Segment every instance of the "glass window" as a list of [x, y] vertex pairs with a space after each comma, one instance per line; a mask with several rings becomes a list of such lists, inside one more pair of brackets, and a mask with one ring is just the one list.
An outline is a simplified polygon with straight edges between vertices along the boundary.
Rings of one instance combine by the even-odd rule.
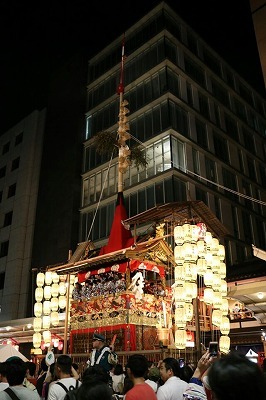
[[231, 192], [230, 189], [235, 192], [238, 192], [237, 187], [237, 180], [235, 174], [225, 168], [222, 168], [223, 184], [228, 190], [224, 190], [224, 193], [225, 195], [233, 200], [238, 201], [238, 195], [234, 193]]
[[9, 241], [5, 241], [1, 243], [0, 246], [0, 257], [4, 257], [8, 255]]
[[0, 290], [4, 289], [5, 276], [5, 272], [1, 272], [0, 275]]
[[221, 203], [220, 199], [216, 196], [214, 196], [214, 200], [215, 212], [216, 217], [220, 220], [221, 220]]
[[181, 141], [173, 137], [171, 137], [172, 155], [173, 167], [181, 170], [184, 171], [186, 170], [185, 159], [185, 152], [184, 143]]
[[203, 69], [186, 54], [184, 54], [184, 58], [185, 70], [186, 72], [189, 76], [203, 87], [207, 86], [206, 85], [205, 78], [205, 74]]
[[223, 86], [216, 80], [215, 79], [211, 79], [212, 87], [212, 92], [215, 98], [221, 102], [224, 105], [229, 108], [230, 106], [228, 90]]
[[20, 145], [18, 144], [22, 143], [23, 139], [23, 132], [22, 132], [16, 136], [15, 139], [15, 146]]
[[[247, 197], [251, 197], [252, 195], [251, 190], [251, 186], [246, 180], [242, 180], [242, 188], [243, 194], [247, 196]], [[244, 202], [246, 207], [250, 209], [254, 208], [253, 207], [253, 202], [250, 200], [246, 198], [244, 198]]]
[[8, 189], [8, 193], [7, 197], [9, 198], [15, 196], [16, 190], [16, 184], [12, 184], [14, 185], [10, 185]]
[[18, 168], [19, 168], [20, 161], [20, 157], [18, 157], [12, 161], [11, 170], [12, 171]]
[[238, 211], [236, 206], [231, 205], [231, 211], [233, 227], [234, 237], [239, 238], [239, 230], [238, 215]]
[[9, 211], [11, 212], [6, 213], [4, 217], [4, 224], [3, 226], [5, 227], [11, 225], [12, 221], [13, 213], [13, 211]]
[[225, 125], [227, 134], [234, 139], [234, 140], [239, 141], [238, 128], [237, 123], [229, 114], [225, 113], [224, 112]]
[[199, 152], [193, 148], [192, 151], [193, 167], [193, 172], [198, 175], [199, 175], [199, 176], [193, 176], [197, 179], [199, 179], [200, 176], [200, 170], [199, 156]]
[[205, 157], [205, 158], [206, 178], [208, 179], [207, 184], [207, 185], [213, 189], [217, 189], [216, 185], [213, 185], [212, 182], [217, 182], [216, 165], [215, 161], [212, 160], [207, 157]]
[[254, 158], [253, 160], [252, 158], [248, 156], [246, 157], [247, 159], [248, 173], [250, 178], [255, 181], [257, 180], [255, 166]]
[[196, 188], [196, 200], [200, 200], [204, 202], [207, 206], [208, 204], [207, 194], [206, 191], [203, 190], [197, 187]]
[[219, 135], [219, 133], [213, 132], [214, 151], [215, 155], [221, 160], [227, 163], [229, 162], [228, 144], [226, 139]]
[[242, 215], [243, 227], [245, 242], [250, 244], [254, 243], [253, 238], [252, 231], [252, 227], [251, 218], [250, 214], [245, 211], [242, 211]]
[[6, 172], [6, 166], [4, 166], [0, 168], [0, 178], [3, 178], [5, 176]]
[[206, 124], [196, 118], [195, 123], [196, 126], [197, 142], [200, 146], [206, 149], [208, 149], [207, 132], [206, 128]]
[[10, 142], [8, 142], [4, 144], [2, 150], [2, 155], [6, 154], [9, 150], [10, 148]]
[[255, 146], [254, 137], [252, 132], [247, 130], [246, 128], [242, 127], [243, 138], [246, 149], [254, 154], [255, 154]]
[[209, 119], [209, 107], [208, 98], [206, 96], [199, 92], [198, 96], [199, 98], [199, 110], [202, 116], [203, 116], [207, 119]]

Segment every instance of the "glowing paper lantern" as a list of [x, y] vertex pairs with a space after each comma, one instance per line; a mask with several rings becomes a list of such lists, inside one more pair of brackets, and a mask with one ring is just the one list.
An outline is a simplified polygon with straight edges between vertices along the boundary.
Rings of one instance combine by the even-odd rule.
[[174, 239], [176, 244], [180, 246], [181, 245], [183, 244], [184, 240], [184, 235], [183, 226], [182, 226], [178, 225], [180, 226], [175, 226], [174, 231]]
[[229, 352], [230, 346], [230, 338], [227, 336], [221, 336], [219, 342], [219, 344], [220, 352], [226, 354]]
[[212, 324], [215, 326], [220, 327], [222, 318], [222, 314], [221, 310], [213, 310], [212, 315]]
[[46, 300], [50, 300], [51, 296], [51, 286], [44, 286], [44, 297]]
[[59, 285], [59, 292], [60, 296], [64, 296], [66, 293], [66, 286], [65, 282], [60, 282]]
[[39, 348], [41, 344], [41, 334], [39, 333], [34, 333], [33, 336], [33, 344], [34, 348]]
[[175, 332], [175, 347], [178, 349], [185, 349], [187, 340], [187, 335], [185, 330], [181, 329], [177, 329]]
[[42, 318], [37, 317], [39, 318], [34, 318], [33, 321], [33, 328], [35, 332], [40, 332], [42, 327]]
[[42, 303], [38, 302], [37, 301], [34, 305], [34, 314], [36, 317], [40, 317], [42, 314]]
[[60, 309], [64, 309], [66, 306], [66, 297], [64, 296], [59, 296], [59, 307]]
[[51, 300], [50, 305], [52, 313], [53, 312], [58, 311], [59, 303], [59, 301], [57, 297], [53, 297]]
[[43, 298], [43, 289], [41, 287], [37, 287], [35, 290], [35, 299], [37, 302], [41, 302]]
[[38, 287], [42, 287], [44, 284], [44, 273], [40, 273], [42, 272], [38, 273], [36, 279], [36, 283]]
[[50, 327], [51, 322], [50, 315], [44, 315], [42, 318], [42, 325], [43, 329], [49, 329]]
[[52, 272], [48, 271], [46, 271], [45, 276], [45, 284], [47, 285], [51, 285], [52, 281]]
[[49, 315], [51, 310], [51, 304], [49, 300], [47, 300], [43, 302], [43, 314], [45, 315]]
[[45, 330], [44, 332], [43, 330], [43, 339], [46, 346], [49, 345], [50, 345], [51, 341], [51, 332], [49, 330]]
[[228, 335], [230, 331], [230, 322], [228, 318], [229, 317], [222, 317], [220, 326], [220, 330], [223, 335]]
[[204, 291], [204, 295], [203, 299], [205, 303], [210, 305], [211, 303], [212, 305], [214, 293], [212, 288], [205, 288]]
[[59, 276], [56, 272], [52, 272], [52, 282], [56, 284], [57, 283], [59, 283]]
[[57, 297], [59, 293], [59, 287], [58, 283], [53, 283], [51, 286], [51, 296], [53, 297]]
[[51, 312], [51, 324], [54, 326], [58, 326], [59, 324], [59, 316], [58, 312], [54, 311], [56, 312]]

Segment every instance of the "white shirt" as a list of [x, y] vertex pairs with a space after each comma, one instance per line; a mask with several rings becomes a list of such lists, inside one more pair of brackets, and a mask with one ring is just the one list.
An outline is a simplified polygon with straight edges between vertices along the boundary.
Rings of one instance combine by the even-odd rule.
[[[64, 400], [66, 393], [65, 389], [63, 388], [55, 382], [54, 384], [49, 386], [48, 396], [48, 400]], [[76, 379], [72, 377], [68, 378], [63, 378], [58, 380], [57, 382], [61, 382], [68, 390], [72, 385], [75, 389], [76, 387]], [[80, 386], [82, 382], [78, 381], [79, 382], [78, 386]]]
[[158, 388], [157, 393], [157, 399], [160, 400], [183, 400], [183, 394], [187, 388], [188, 387], [188, 383], [175, 376], [169, 378], [168, 379], [163, 385]]
[[158, 384], [155, 382], [149, 379], [146, 379], [145, 381], [150, 387], [151, 385], [151, 387], [154, 391], [156, 393], [158, 388]]
[[0, 391], [4, 391], [8, 386], [9, 388], [9, 386], [8, 382], [0, 382]]
[[[10, 387], [20, 400], [40, 400], [40, 398], [37, 391], [35, 389], [34, 391], [27, 388], [23, 386], [17, 385], [19, 386], [14, 386]], [[6, 392], [2, 391], [0, 393], [0, 400], [11, 400], [10, 396], [6, 393]]]

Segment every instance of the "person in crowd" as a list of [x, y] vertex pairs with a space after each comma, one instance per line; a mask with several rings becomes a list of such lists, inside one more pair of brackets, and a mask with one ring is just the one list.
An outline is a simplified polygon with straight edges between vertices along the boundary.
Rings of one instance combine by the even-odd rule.
[[29, 382], [36, 387], [37, 382], [36, 373], [36, 364], [34, 362], [28, 361], [26, 363], [26, 369], [27, 367], [26, 373], [26, 377]]
[[101, 366], [108, 372], [113, 368], [115, 361], [112, 360], [116, 355], [109, 346], [106, 345], [105, 338], [104, 336], [97, 333], [93, 333], [92, 343], [93, 349], [90, 356], [89, 360], [87, 362], [88, 366], [100, 365]]
[[266, 359], [265, 357], [262, 363], [262, 369], [265, 381], [266, 381]]
[[67, 355], [60, 355], [57, 359], [55, 365], [55, 374], [59, 379], [54, 384], [50, 385], [48, 393], [48, 400], [64, 400], [67, 392], [80, 386], [81, 382], [72, 376], [74, 368], [72, 366], [72, 358]]
[[82, 376], [82, 383], [84, 383], [92, 381], [95, 379], [104, 383], [109, 384], [110, 378], [109, 374], [102, 366], [98, 365], [94, 365], [87, 368], [85, 370]]
[[82, 384], [75, 394], [76, 400], [112, 400], [112, 395], [113, 393], [111, 389], [107, 384], [103, 384], [102, 382], [97, 380], [97, 378], [95, 378], [88, 381], [82, 383]]
[[9, 400], [16, 397], [20, 400], [40, 400], [37, 390], [31, 390], [22, 385], [26, 374], [26, 366], [25, 362], [18, 357], [12, 357], [6, 361], [6, 376], [9, 386], [4, 390], [0, 392], [0, 400]]
[[220, 400], [248, 400], [252, 399], [261, 400], [266, 400], [266, 386], [262, 371], [258, 364], [251, 361], [244, 355], [236, 352], [232, 352], [227, 355], [219, 359], [212, 364], [207, 373], [208, 383], [209, 386], [213, 395], [213, 399]]
[[56, 375], [55, 374], [55, 363], [52, 363], [49, 367], [43, 385], [42, 395], [42, 399], [47, 400], [48, 396], [48, 392], [49, 390], [50, 384], [54, 383], [57, 379]]
[[125, 375], [123, 370], [123, 366], [121, 364], [117, 364], [114, 368], [112, 376], [112, 388], [115, 394], [122, 394], [123, 392]]
[[39, 375], [37, 379], [36, 388], [39, 395], [40, 396], [42, 396], [43, 383], [44, 383], [47, 373], [48, 369], [48, 365], [46, 364], [45, 357], [41, 360], [40, 368], [40, 372]]
[[160, 374], [162, 381], [165, 383], [157, 389], [157, 396], [158, 400], [183, 400], [183, 394], [189, 384], [180, 378], [180, 369], [179, 362], [175, 358], [169, 357], [163, 360], [160, 364]]
[[158, 388], [158, 384], [156, 380], [150, 378], [150, 373], [151, 369], [155, 367], [154, 362], [152, 361], [148, 361], [148, 370], [145, 378], [145, 382], [151, 386], [151, 387], [154, 391], [156, 393]]
[[135, 354], [129, 357], [126, 368], [127, 369], [127, 373], [130, 379], [133, 383], [132, 389], [128, 390], [125, 395], [125, 400], [157, 400], [156, 395], [153, 389], [145, 382], [145, 378], [147, 374], [148, 370], [148, 361], [146, 357], [142, 355]]
[[7, 369], [6, 362], [1, 362], [0, 365], [0, 391], [2, 391], [6, 389], [9, 385], [6, 376]]

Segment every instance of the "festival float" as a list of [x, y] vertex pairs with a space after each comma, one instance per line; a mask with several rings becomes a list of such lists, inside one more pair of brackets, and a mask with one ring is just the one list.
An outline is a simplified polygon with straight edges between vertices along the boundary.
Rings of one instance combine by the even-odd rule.
[[[109, 343], [115, 342], [115, 350], [128, 352], [152, 350], [162, 347], [194, 354], [196, 360], [210, 341], [219, 340], [220, 350], [226, 354], [230, 348], [227, 290], [225, 256], [224, 246], [219, 242], [228, 232], [218, 219], [202, 201], [192, 201], [163, 204], [128, 219], [123, 196], [123, 176], [130, 163], [131, 151], [127, 143], [130, 138], [128, 118], [128, 103], [124, 98], [123, 71], [124, 56], [122, 52], [120, 84], [118, 89], [120, 106], [116, 146], [118, 150], [118, 161], [119, 169], [117, 202], [109, 238], [107, 244], [97, 250], [90, 240], [80, 243], [66, 264], [54, 266], [37, 274], [37, 280], [33, 343], [37, 354], [43, 342], [47, 347], [51, 344], [52, 331], [58, 325], [60, 312], [65, 312], [64, 353], [81, 354], [90, 352], [92, 335], [96, 331], [104, 335]], [[142, 227], [151, 227], [144, 235], [140, 234]]]

